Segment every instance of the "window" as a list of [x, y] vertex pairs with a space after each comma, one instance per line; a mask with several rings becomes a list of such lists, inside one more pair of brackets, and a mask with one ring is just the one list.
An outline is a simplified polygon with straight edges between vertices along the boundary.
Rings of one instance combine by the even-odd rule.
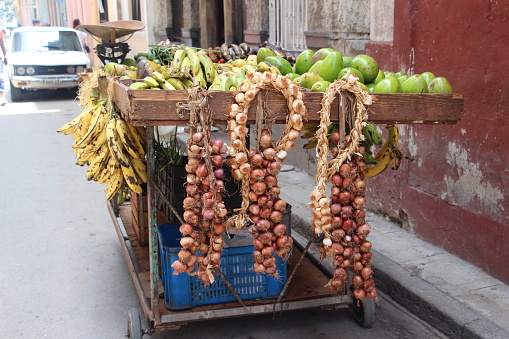
[[76, 33], [72, 31], [27, 31], [25, 32], [18, 32], [14, 34], [12, 49], [13, 52], [35, 52], [58, 51], [82, 51], [81, 43]]
[[141, 15], [140, 0], [131, 0], [132, 16], [132, 20], [136, 20], [140, 21], [142, 20]]
[[269, 0], [269, 42], [284, 49], [288, 50], [297, 51], [306, 49], [305, 37], [304, 33], [307, 29], [307, 6], [308, 0]]

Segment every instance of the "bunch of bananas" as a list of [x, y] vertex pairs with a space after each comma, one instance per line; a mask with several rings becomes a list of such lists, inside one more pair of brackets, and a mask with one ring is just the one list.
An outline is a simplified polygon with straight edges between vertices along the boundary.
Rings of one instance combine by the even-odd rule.
[[76, 118], [60, 127], [57, 132], [65, 134], [73, 134], [74, 140], [73, 148], [77, 159], [76, 164], [81, 166], [88, 165], [86, 180], [93, 180], [99, 183], [107, 183], [106, 192], [106, 200], [110, 200], [114, 197], [123, 189], [130, 189], [140, 195], [143, 191], [141, 185], [147, 182], [147, 176], [144, 145], [145, 133], [143, 128], [137, 128], [129, 124], [118, 115], [108, 113], [105, 100], [91, 100], [85, 106], [83, 110]]
[[370, 164], [375, 164], [378, 162], [373, 155], [372, 147], [375, 146], [381, 148], [383, 144], [382, 138], [380, 134], [374, 125], [370, 124], [367, 124], [363, 127], [362, 132], [364, 139], [358, 145], [365, 147], [365, 154], [363, 159], [365, 163]]
[[246, 43], [242, 43], [238, 45], [236, 44], [231, 44], [223, 43], [220, 48], [222, 55], [225, 60], [234, 60], [247, 57], [250, 52], [250, 46]]
[[[387, 125], [386, 127], [388, 130], [388, 135], [386, 140], [382, 147], [375, 157], [376, 164], [372, 166], [367, 168], [365, 175], [367, 177], [373, 177], [383, 172], [389, 165], [393, 165], [392, 169], [397, 170], [399, 167], [403, 158], [405, 158], [411, 161], [414, 160], [409, 158], [400, 151], [397, 147], [399, 140], [399, 131], [396, 125]], [[379, 142], [381, 144], [381, 137]]]
[[186, 89], [191, 86], [198, 86], [206, 88], [213, 84], [218, 74], [214, 63], [207, 54], [206, 50], [197, 50], [193, 48], [188, 47], [176, 49], [171, 63], [167, 66], [161, 66], [160, 71], [156, 70], [150, 72], [149, 76], [144, 77], [142, 82], [135, 82], [130, 87], [134, 89], [156, 89], [179, 90]]

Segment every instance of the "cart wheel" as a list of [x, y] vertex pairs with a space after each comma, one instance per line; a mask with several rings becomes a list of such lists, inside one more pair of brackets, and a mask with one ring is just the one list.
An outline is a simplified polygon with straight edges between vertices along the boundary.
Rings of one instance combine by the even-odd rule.
[[142, 330], [141, 323], [141, 319], [140, 314], [137, 308], [131, 308], [128, 314], [128, 330], [126, 334], [127, 339], [128, 338], [135, 339], [142, 339], [143, 337], [144, 331]]
[[374, 324], [375, 320], [375, 304], [373, 298], [365, 298], [360, 301], [352, 295], [353, 300], [352, 301], [352, 307], [355, 318], [359, 325], [363, 327], [370, 327]]

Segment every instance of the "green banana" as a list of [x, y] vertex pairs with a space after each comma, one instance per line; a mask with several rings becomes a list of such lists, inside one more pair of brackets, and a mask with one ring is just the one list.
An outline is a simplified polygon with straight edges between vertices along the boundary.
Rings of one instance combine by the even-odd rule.
[[366, 127], [369, 134], [373, 142], [373, 144], [377, 146], [378, 147], [382, 147], [383, 143], [383, 141], [380, 134], [374, 125], [370, 124], [367, 124]]
[[146, 85], [152, 87], [158, 87], [159, 85], [158, 81], [153, 78], [149, 76], [148, 76], [143, 79], [143, 80]]
[[200, 58], [197, 52], [193, 49], [189, 49], [187, 52], [188, 57], [189, 55], [190, 60], [190, 64], [191, 70], [195, 76], [196, 76], [199, 71], [200, 69], [201, 71], [201, 65]]
[[133, 89], [148, 89], [151, 87], [148, 85], [144, 82], [133, 82], [129, 87]]
[[214, 79], [216, 72], [212, 61], [207, 54], [199, 53], [198, 54], [200, 62], [203, 67], [203, 69], [207, 83], [211, 84], [214, 80]]
[[176, 90], [176, 88], [168, 81], [166, 80], [160, 85], [162, 89], [169, 90]]
[[187, 89], [188, 86], [185, 85], [183, 81], [182, 82], [180, 78], [170, 77], [165, 80], [172, 85], [176, 90], [183, 90]]
[[172, 63], [172, 67], [176, 69], [179, 69], [182, 65], [183, 61], [186, 56], [187, 53], [185, 49], [177, 49], [174, 56]]

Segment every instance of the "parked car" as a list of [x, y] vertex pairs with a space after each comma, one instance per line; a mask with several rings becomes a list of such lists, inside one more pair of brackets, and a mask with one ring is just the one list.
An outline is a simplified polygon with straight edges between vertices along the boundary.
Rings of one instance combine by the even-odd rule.
[[10, 83], [12, 101], [21, 101], [23, 90], [57, 89], [77, 87], [77, 72], [82, 72], [86, 67], [90, 67], [90, 60], [84, 50], [76, 30], [64, 27], [21, 27], [13, 30], [10, 50], [7, 56], [8, 64], [8, 76]]

